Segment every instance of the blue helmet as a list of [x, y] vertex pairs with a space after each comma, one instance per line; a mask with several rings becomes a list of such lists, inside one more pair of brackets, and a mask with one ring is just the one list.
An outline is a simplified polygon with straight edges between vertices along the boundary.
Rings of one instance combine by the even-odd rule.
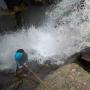
[[17, 50], [15, 54], [15, 59], [17, 63], [18, 61], [18, 63], [22, 60], [24, 51], [23, 49], [18, 49], [20, 50]]
[[26, 53], [25, 53], [23, 49], [20, 49], [16, 51], [15, 56], [16, 63], [19, 65], [23, 65], [26, 61], [27, 63], [27, 60], [28, 58]]
[[15, 56], [15, 60], [18, 61], [20, 61], [23, 55], [24, 54], [20, 52], [16, 52]]

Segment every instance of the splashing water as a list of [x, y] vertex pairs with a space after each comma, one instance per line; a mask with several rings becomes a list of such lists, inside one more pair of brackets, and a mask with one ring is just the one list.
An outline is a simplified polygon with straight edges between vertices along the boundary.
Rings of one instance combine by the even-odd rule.
[[33, 27], [35, 26], [30, 27], [28, 31], [23, 30], [20, 32], [13, 33], [11, 34], [7, 34], [3, 36], [0, 36], [0, 69], [15, 68], [14, 54], [17, 49], [21, 48], [25, 49], [28, 54], [29, 58], [29, 61], [33, 60], [37, 60], [41, 63], [42, 63], [47, 60], [50, 59], [52, 63], [62, 64], [64, 63], [66, 58], [75, 53], [80, 51], [81, 49], [90, 44], [89, 41], [90, 37], [89, 32], [90, 34], [90, 1], [88, 0], [85, 1], [85, 4], [84, 9], [81, 10], [79, 7], [80, 3], [80, 0], [62, 0], [62, 2], [58, 3], [51, 12], [46, 11], [46, 15], [48, 15], [48, 20], [41, 26], [37, 28]]

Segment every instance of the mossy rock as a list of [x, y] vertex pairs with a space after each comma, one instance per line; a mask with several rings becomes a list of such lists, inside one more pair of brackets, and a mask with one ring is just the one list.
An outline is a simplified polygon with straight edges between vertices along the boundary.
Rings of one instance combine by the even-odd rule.
[[51, 87], [51, 89], [46, 89], [45, 86], [44, 87], [41, 83], [36, 89], [37, 90], [90, 90], [90, 73], [84, 70], [82, 67], [75, 63], [70, 64], [66, 65], [61, 68], [58, 69], [53, 73], [47, 76], [44, 80], [45, 83], [46, 81], [48, 85], [47, 86], [47, 87]]

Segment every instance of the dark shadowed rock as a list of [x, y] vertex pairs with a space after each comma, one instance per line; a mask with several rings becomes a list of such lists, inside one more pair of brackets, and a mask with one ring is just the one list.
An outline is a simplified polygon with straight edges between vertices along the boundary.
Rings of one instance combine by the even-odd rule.
[[86, 47], [88, 48], [83, 49], [80, 54], [80, 59], [90, 62], [90, 47]]
[[[7, 73], [7, 70], [5, 71], [0, 72], [0, 90], [35, 90], [35, 89], [40, 82], [40, 81], [37, 80], [35, 76], [32, 76], [34, 75], [30, 72], [29, 72], [24, 68], [22, 68], [20, 73], [15, 74], [15, 72], [8, 71]], [[37, 63], [39, 62], [34, 61], [29, 64], [28, 65], [30, 69], [31, 67], [31, 69], [35, 74], [36, 72], [36, 75], [42, 79], [46, 77], [47, 75], [51, 73], [55, 70], [57, 69], [57, 67], [46, 65], [41, 65]]]

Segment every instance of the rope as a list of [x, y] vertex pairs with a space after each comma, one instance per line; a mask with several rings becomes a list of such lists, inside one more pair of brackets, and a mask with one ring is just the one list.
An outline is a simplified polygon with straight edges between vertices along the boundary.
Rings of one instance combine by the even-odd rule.
[[46, 87], [46, 90], [52, 90], [50, 86], [49, 86], [38, 77], [30, 68], [29, 69], [27, 65], [24, 65], [24, 67], [28, 69], [28, 71], [32, 73], [37, 79], [38, 80], [39, 80], [42, 85]]

